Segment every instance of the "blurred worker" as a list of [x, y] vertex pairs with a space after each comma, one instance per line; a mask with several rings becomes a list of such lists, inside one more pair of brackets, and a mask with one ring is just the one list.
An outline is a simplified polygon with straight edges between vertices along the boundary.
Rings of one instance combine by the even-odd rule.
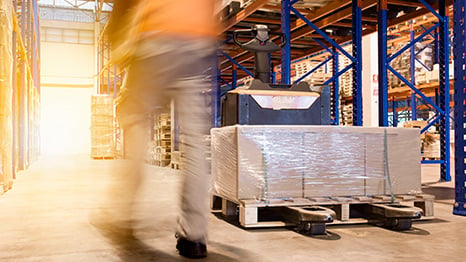
[[187, 257], [198, 258], [206, 256], [207, 228], [209, 210], [208, 203], [210, 178], [205, 153], [210, 146], [205, 141], [205, 135], [209, 135], [211, 115], [210, 80], [206, 79], [208, 68], [212, 65], [218, 28], [217, 22], [214, 16], [214, 0], [115, 0], [113, 12], [108, 29], [110, 39], [115, 51], [114, 56], [127, 65], [127, 73], [125, 82], [117, 100], [117, 115], [124, 132], [125, 156], [132, 163], [118, 174], [122, 177], [113, 185], [111, 197], [120, 204], [117, 216], [129, 218], [134, 198], [141, 181], [144, 155], [149, 141], [148, 137], [150, 126], [148, 117], [151, 112], [167, 104], [174, 98], [184, 141], [180, 146], [184, 155], [182, 174], [184, 178], [182, 189], [181, 208], [177, 230], [177, 248], [180, 254]]

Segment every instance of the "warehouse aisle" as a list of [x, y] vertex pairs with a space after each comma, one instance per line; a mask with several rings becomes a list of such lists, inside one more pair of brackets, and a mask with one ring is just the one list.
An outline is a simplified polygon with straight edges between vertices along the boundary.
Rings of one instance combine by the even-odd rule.
[[[141, 192], [135, 217], [137, 219], [136, 238], [130, 244], [123, 245], [103, 234], [89, 223], [89, 214], [98, 209], [103, 190], [111, 177], [111, 165], [119, 165], [122, 161], [95, 161], [82, 154], [74, 156], [45, 157], [36, 163], [27, 171], [20, 173], [12, 190], [0, 196], [0, 261], [190, 261], [179, 256], [175, 249], [175, 239], [173, 235], [177, 211], [178, 198], [177, 194], [180, 177], [179, 172], [171, 169], [151, 166], [147, 166], [146, 182]], [[464, 234], [466, 230], [466, 218], [451, 216], [452, 206], [444, 203], [436, 203], [435, 210], [438, 220], [414, 223], [414, 230], [405, 233], [389, 231], [378, 227], [366, 225], [329, 227], [329, 235], [325, 237], [306, 237], [288, 229], [266, 229], [244, 230], [211, 214], [210, 228], [209, 257], [203, 261], [418, 261], [462, 261], [466, 255], [464, 244]]]

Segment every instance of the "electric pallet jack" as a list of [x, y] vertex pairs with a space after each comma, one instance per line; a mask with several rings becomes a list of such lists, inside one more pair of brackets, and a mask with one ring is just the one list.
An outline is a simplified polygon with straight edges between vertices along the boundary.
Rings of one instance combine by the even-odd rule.
[[[311, 88], [307, 82], [302, 82], [295, 84], [271, 84], [271, 77], [270, 54], [273, 52], [280, 51], [282, 47], [287, 41], [282, 33], [278, 33], [270, 32], [267, 26], [263, 25], [256, 25], [254, 28], [234, 31], [233, 38], [234, 42], [240, 47], [246, 50], [253, 52], [255, 57], [255, 63], [254, 78], [250, 84], [240, 88], [227, 92], [222, 103], [222, 126], [226, 126], [238, 124], [245, 125], [328, 125], [331, 123], [330, 116], [330, 91], [328, 87], [317, 86]], [[281, 45], [278, 45], [269, 39], [271, 34], [279, 34], [281, 37]], [[249, 42], [240, 42], [238, 37], [253, 37]]]
[[[287, 40], [283, 34], [271, 32], [266, 25], [255, 25], [252, 29], [236, 30], [233, 35], [233, 39], [236, 45], [246, 50], [254, 53], [255, 61], [254, 78], [250, 84], [227, 92], [222, 104], [222, 126], [228, 126], [237, 124], [244, 125], [330, 125], [330, 90], [328, 86], [310, 86], [306, 81], [294, 84], [271, 84], [270, 54], [281, 50]], [[337, 216], [336, 211], [323, 206], [313, 205], [311, 206], [285, 206], [280, 209], [280, 214], [284, 220], [297, 226], [301, 233], [313, 235], [321, 235], [326, 233], [326, 224], [332, 223]], [[388, 203], [361, 203], [354, 211], [359, 211], [370, 221], [382, 221], [386, 227], [399, 230], [406, 230], [410, 228], [412, 219], [420, 218], [422, 214], [421, 208]], [[278, 45], [269, 39], [272, 34], [280, 35], [282, 44]], [[246, 42], [239, 41], [239, 37], [248, 37], [253, 38]]]

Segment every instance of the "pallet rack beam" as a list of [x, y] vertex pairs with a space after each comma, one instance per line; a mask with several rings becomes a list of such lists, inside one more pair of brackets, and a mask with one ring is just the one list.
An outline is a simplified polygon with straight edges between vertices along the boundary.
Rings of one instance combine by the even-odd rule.
[[466, 70], [464, 66], [466, 63], [466, 11], [465, 13], [466, 3], [464, 0], [454, 0], [454, 45], [453, 49], [454, 53], [454, 68], [455, 72], [454, 87], [454, 117], [455, 139], [455, 203], [453, 211], [454, 214], [459, 215], [466, 216], [466, 166], [465, 162], [466, 156], [466, 151], [465, 149], [466, 143], [465, 139], [466, 131]]

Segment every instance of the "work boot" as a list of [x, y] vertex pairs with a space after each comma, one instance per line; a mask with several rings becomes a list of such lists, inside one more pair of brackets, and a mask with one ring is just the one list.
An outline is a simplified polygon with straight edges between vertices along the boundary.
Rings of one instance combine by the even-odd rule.
[[179, 252], [179, 254], [185, 257], [190, 258], [203, 258], [207, 256], [207, 252], [206, 245], [198, 241], [191, 241], [183, 237], [177, 237], [177, 243], [176, 247]]

